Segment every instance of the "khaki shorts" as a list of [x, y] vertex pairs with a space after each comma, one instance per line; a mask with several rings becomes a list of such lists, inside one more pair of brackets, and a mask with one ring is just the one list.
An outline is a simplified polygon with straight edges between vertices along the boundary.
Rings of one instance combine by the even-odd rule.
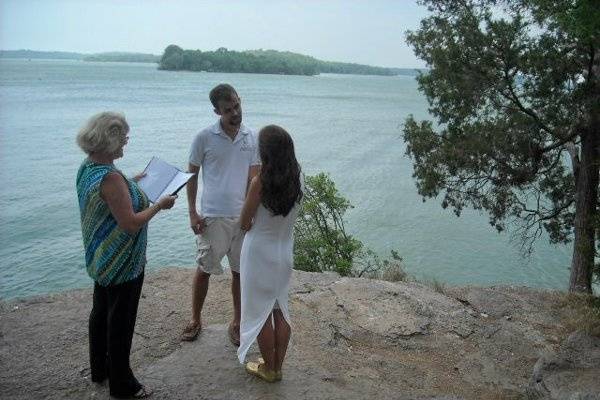
[[196, 262], [198, 267], [204, 272], [210, 274], [223, 274], [223, 268], [220, 262], [226, 254], [228, 260], [230, 269], [235, 272], [240, 272], [240, 255], [244, 234], [240, 227], [239, 218], [217, 217], [206, 217], [204, 231], [196, 236], [197, 250]]

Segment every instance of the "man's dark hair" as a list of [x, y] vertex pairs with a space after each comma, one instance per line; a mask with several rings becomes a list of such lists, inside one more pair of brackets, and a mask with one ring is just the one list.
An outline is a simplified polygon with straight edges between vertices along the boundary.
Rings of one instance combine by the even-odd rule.
[[222, 100], [223, 101], [231, 101], [234, 95], [238, 97], [237, 93], [231, 85], [227, 84], [219, 84], [210, 91], [209, 97], [211, 102], [215, 109], [218, 109], [218, 102]]

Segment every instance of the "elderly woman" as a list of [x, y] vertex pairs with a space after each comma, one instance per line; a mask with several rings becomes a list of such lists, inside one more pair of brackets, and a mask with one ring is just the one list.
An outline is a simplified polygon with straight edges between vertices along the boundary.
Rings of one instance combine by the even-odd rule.
[[94, 281], [93, 306], [89, 320], [90, 359], [92, 381], [101, 383], [108, 377], [111, 396], [122, 398], [146, 398], [152, 393], [137, 381], [130, 367], [129, 357], [146, 262], [147, 224], [159, 211], [173, 207], [176, 196], [166, 196], [150, 207], [148, 199], [136, 183], [142, 175], [129, 179], [115, 167], [114, 160], [123, 156], [123, 149], [128, 140], [129, 127], [123, 115], [111, 112], [103, 112], [92, 117], [77, 135], [77, 143], [88, 156], [80, 166], [77, 176], [77, 189], [80, 211], [87, 272]]

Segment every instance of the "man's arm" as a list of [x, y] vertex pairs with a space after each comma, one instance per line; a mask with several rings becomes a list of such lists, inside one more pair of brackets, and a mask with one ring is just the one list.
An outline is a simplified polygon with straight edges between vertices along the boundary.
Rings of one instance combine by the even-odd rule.
[[195, 234], [201, 233], [204, 229], [204, 219], [197, 213], [196, 206], [196, 198], [197, 194], [198, 178], [200, 167], [190, 163], [188, 167], [188, 171], [195, 174], [188, 182], [186, 186], [186, 190], [188, 203], [188, 208], [191, 228]]

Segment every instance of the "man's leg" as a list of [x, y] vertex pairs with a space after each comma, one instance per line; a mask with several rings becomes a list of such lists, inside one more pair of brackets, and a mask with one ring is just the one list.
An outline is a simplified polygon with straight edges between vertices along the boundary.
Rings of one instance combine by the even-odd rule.
[[230, 334], [231, 340], [234, 344], [239, 346], [240, 334], [241, 306], [240, 272], [241, 260], [241, 249], [243, 244], [244, 234], [239, 225], [239, 219], [231, 219], [229, 223], [231, 242], [229, 250], [227, 254], [232, 276], [232, 284], [231, 288], [232, 294], [234, 313], [232, 322], [230, 324]]
[[223, 236], [221, 224], [219, 219], [211, 218], [206, 217], [204, 231], [196, 237], [197, 251], [196, 261], [197, 265], [192, 284], [192, 315], [190, 320], [184, 330], [181, 339], [184, 341], [192, 341], [196, 339], [202, 327], [201, 314], [208, 290], [209, 286], [209, 281], [211, 273], [219, 273], [223, 270], [220, 266], [220, 261], [224, 254], [225, 250], [223, 250], [219, 240]]
[[195, 340], [201, 328], [201, 314], [204, 302], [208, 291], [210, 275], [198, 267], [196, 270], [193, 280], [192, 289], [192, 316], [182, 335], [182, 340], [187, 341], [191, 341]]
[[230, 325], [231, 335], [232, 336], [231, 340], [237, 345], [239, 345], [240, 335], [241, 304], [240, 285], [240, 273], [233, 270], [231, 270], [232, 276], [231, 292], [232, 292], [233, 305], [234, 311], [233, 320]]

